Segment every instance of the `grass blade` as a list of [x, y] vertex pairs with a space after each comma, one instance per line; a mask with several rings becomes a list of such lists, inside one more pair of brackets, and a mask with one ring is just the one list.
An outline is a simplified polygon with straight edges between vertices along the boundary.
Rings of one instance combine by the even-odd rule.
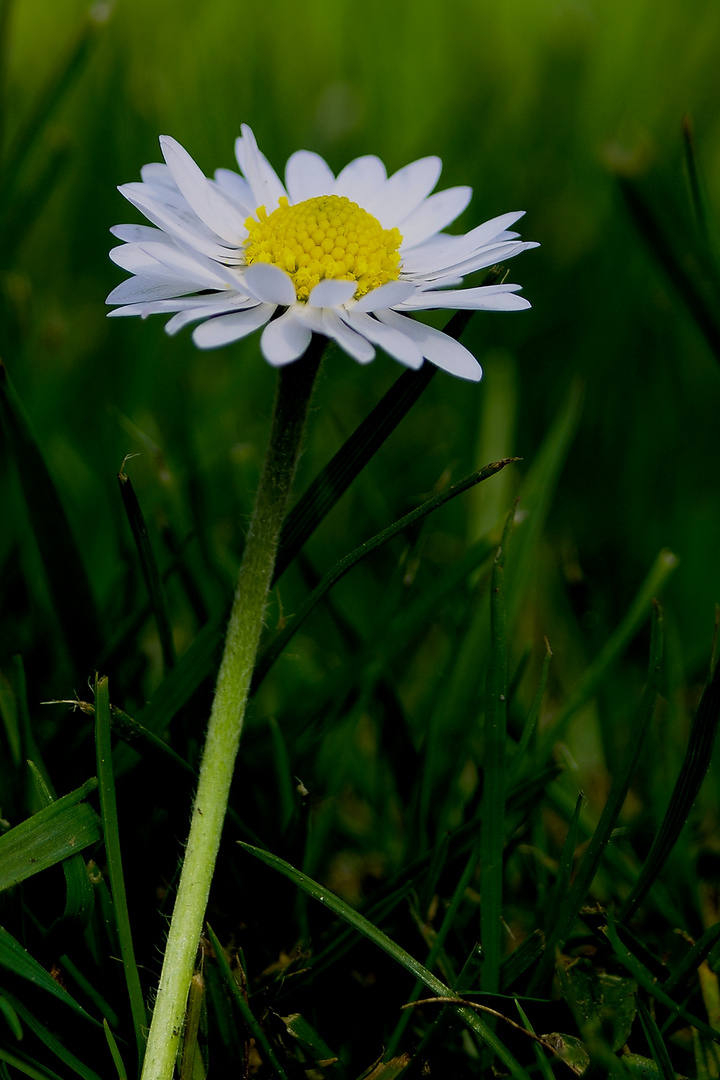
[[62, 1001], [80, 1015], [94, 1023], [98, 1023], [82, 1007], [20, 944], [5, 928], [0, 926], [0, 967], [3, 967]]
[[482, 985], [484, 992], [496, 993], [499, 988], [503, 925], [502, 918], [505, 824], [507, 731], [507, 663], [505, 565], [515, 510], [514, 506], [507, 518], [500, 546], [497, 551], [491, 579], [490, 608], [490, 651], [486, 681], [484, 735], [481, 852], [481, 939], [483, 948]]
[[102, 836], [99, 819], [93, 809], [80, 801], [98, 785], [94, 778], [80, 788], [51, 804], [2, 835], [0, 839], [0, 890], [6, 889], [57, 863], [74, 856], [82, 849], [97, 842]]
[[652, 1054], [653, 1059], [663, 1080], [676, 1080], [676, 1073], [673, 1067], [666, 1047], [659, 1030], [649, 1010], [639, 995], [636, 999], [638, 1012], [643, 1030]]
[[680, 836], [707, 772], [720, 719], [720, 665], [716, 665], [711, 681], [705, 687], [692, 724], [685, 756], [665, 815], [635, 884], [622, 906], [618, 915], [619, 922], [626, 922], [637, 909], [668, 859]]
[[[419, 371], [405, 371], [311, 484], [287, 517], [282, 530], [273, 581], [277, 581], [286, 568], [352, 482], [392, 433], [429, 384], [438, 369], [426, 362]], [[457, 340], [467, 325], [471, 312], [460, 311], [451, 318], [443, 331]], [[484, 284], [493, 283], [503, 275], [494, 267], [486, 277]]]
[[128, 1074], [123, 1062], [117, 1043], [114, 1037], [107, 1020], [103, 1019], [103, 1025], [105, 1034], [108, 1045], [118, 1076], [118, 1080], [127, 1080]]
[[[312, 898], [323, 904], [331, 911], [383, 950], [396, 962], [417, 978], [438, 997], [454, 997], [453, 991], [408, 953], [359, 913], [338, 897], [280, 858], [268, 852], [241, 843], [242, 848], [286, 877]], [[457, 1010], [463, 1020], [495, 1054], [517, 1080], [529, 1080], [528, 1074], [486, 1023], [469, 1008], [462, 1007]]]
[[95, 687], [96, 729], [96, 748], [100, 799], [108, 867], [124, 971], [127, 984], [139, 1061], [144, 1054], [147, 1019], [137, 966], [135, 961], [133, 943], [126, 897], [119, 838], [114, 776], [112, 767], [110, 710], [107, 678], [96, 676]]
[[157, 626], [165, 672], [175, 665], [175, 652], [168, 608], [160, 573], [152, 549], [144, 516], [131, 481], [123, 470], [125, 461], [117, 476], [124, 507], [136, 547], [151, 606]]
[[207, 930], [222, 977], [233, 1001], [236, 1005], [245, 1024], [266, 1057], [268, 1062], [275, 1073], [281, 1080], [287, 1080], [286, 1075], [275, 1054], [262, 1027], [255, 1017], [249, 1005], [232, 972], [228, 958], [213, 930], [208, 923]]
[[62, 1042], [18, 1000], [12, 994], [6, 994], [19, 1016], [27, 1026], [48, 1048], [53, 1054], [83, 1080], [101, 1080], [99, 1074], [82, 1062], [64, 1046]]
[[295, 615], [288, 619], [285, 629], [281, 631], [265, 650], [259, 660], [253, 677], [252, 690], [256, 691], [272, 665], [285, 648], [296, 632], [320, 601], [341, 578], [368, 555], [455, 497], [498, 472], [518, 458], [510, 458], [490, 464], [471, 474], [421, 505], [361, 545], [336, 564], [325, 576], [300, 607]]
[[530, 993], [541, 985], [555, 963], [555, 953], [569, 932], [596, 874], [625, 800], [653, 714], [661, 677], [663, 648], [663, 621], [659, 607], [655, 604], [652, 631], [647, 685], [643, 694], [624, 754], [596, 828], [554, 927], [548, 935], [545, 954], [530, 984]]
[[101, 635], [97, 610], [87, 574], [64, 509], [26, 415], [11, 385], [4, 365], [0, 361], [0, 412], [8, 443], [12, 450], [33, 533], [45, 571], [49, 590], [65, 640], [77, 669], [84, 674], [98, 652]]

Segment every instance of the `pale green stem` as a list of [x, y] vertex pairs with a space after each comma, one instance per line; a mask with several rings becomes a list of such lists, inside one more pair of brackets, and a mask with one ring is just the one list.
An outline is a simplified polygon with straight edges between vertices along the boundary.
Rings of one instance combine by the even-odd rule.
[[269, 443], [242, 561], [205, 743], [189, 834], [142, 1071], [142, 1080], [171, 1080], [184, 1021], [185, 1010], [220, 840], [258, 645], [281, 530], [313, 384], [325, 340], [314, 336], [305, 357], [280, 371]]

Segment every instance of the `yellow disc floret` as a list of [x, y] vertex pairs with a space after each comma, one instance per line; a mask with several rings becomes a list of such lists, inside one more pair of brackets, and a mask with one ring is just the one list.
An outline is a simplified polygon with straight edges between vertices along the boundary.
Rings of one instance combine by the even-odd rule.
[[264, 206], [256, 211], [258, 220], [251, 216], [245, 223], [249, 233], [245, 248], [245, 263], [268, 262], [279, 266], [292, 277], [298, 301], [307, 301], [310, 291], [323, 279], [357, 281], [356, 299], [385, 283], [399, 279], [400, 257], [398, 250], [403, 238], [397, 228], [385, 230], [377, 219], [344, 196], [328, 195], [315, 197], [291, 206], [286, 197], [281, 197], [279, 207], [268, 216]]

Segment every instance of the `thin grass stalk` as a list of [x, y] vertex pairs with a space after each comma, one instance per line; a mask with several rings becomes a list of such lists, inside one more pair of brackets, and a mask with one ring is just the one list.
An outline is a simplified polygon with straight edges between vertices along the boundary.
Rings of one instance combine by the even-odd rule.
[[96, 750], [100, 800], [106, 853], [124, 972], [127, 984], [139, 1062], [143, 1058], [147, 1020], [142, 990], [135, 958], [125, 888], [120, 847], [114, 776], [112, 766], [110, 709], [107, 677], [96, 677], [95, 686]]
[[184, 1020], [185, 1008], [219, 846], [266, 605], [291, 484], [294, 475], [313, 385], [326, 339], [314, 336], [304, 358], [280, 370], [268, 448], [244, 551], [206, 738], [190, 831], [172, 918], [141, 1080], [171, 1080]]
[[507, 653], [504, 567], [515, 511], [514, 506], [507, 518], [501, 543], [496, 556], [492, 574], [490, 604], [491, 639], [487, 678], [485, 710], [481, 850], [481, 938], [483, 950], [482, 985], [484, 991], [494, 993], [499, 989], [502, 946], [503, 856], [505, 831], [507, 713]]

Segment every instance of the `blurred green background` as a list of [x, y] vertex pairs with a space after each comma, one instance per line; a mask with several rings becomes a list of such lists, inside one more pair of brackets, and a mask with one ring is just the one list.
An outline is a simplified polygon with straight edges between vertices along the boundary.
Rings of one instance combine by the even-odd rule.
[[[318, 150], [337, 171], [356, 154], [377, 153], [391, 171], [426, 153], [443, 157], [442, 186], [471, 183], [475, 197], [454, 229], [467, 229], [505, 210], [526, 209], [521, 234], [543, 245], [509, 264], [509, 280], [521, 283], [534, 309], [520, 315], [478, 314], [463, 339], [483, 363], [486, 378], [476, 387], [442, 374], [308, 547], [318, 572], [438, 484], [507, 453], [524, 460], [433, 521], [425, 558], [443, 564], [505, 512], [573, 382], [585, 388], [581, 419], [547, 524], [521, 631], [538, 643], [546, 632], [562, 658], [562, 642], [591, 657], [619, 620], [660, 548], [669, 547], [681, 559], [666, 598], [675, 656], [692, 679], [704, 676], [720, 585], [717, 470], [720, 369], [704, 337], [628, 211], [617, 178], [621, 173], [650, 207], [717, 319], [718, 284], [691, 206], [681, 124], [690, 116], [708, 207], [720, 206], [720, 123], [716, 69], [720, 45], [720, 15], [712, 0], [572, 2], [434, 3], [423, 0], [243, 5], [224, 0], [127, 0], [92, 7], [68, 0], [4, 0], [1, 92], [3, 153], [0, 354], [35, 427], [85, 556], [103, 610], [120, 609], [134, 559], [114, 476], [128, 452], [142, 455], [127, 465], [152, 527], [167, 518], [181, 538], [203, 521], [219, 568], [233, 574], [267, 431], [275, 374], [259, 357], [256, 338], [210, 354], [195, 350], [187, 333], [169, 340], [160, 319], [107, 321], [104, 296], [124, 275], [108, 260], [111, 224], [140, 218], [115, 190], [160, 156], [156, 136], [171, 133], [210, 176], [217, 166], [234, 167], [233, 140], [245, 121], [278, 171], [297, 147]], [[335, 351], [318, 389], [299, 486], [311, 477], [401, 372], [382, 354], [367, 370]], [[5, 614], [0, 665], [17, 649], [29, 656], [29, 681], [43, 678], [44, 653], [30, 646], [26, 605], [43, 618], [42, 587], [12, 469], [3, 464], [0, 483], [5, 522], [0, 539]], [[362, 570], [342, 588], [350, 619], [364, 626], [384, 588], [381, 564], [376, 574]], [[86, 42], [67, 87], [53, 82], [81, 38]], [[18, 168], [18, 151], [34, 116], [38, 122]], [[176, 629], [181, 650], [195, 630], [180, 623]]]

